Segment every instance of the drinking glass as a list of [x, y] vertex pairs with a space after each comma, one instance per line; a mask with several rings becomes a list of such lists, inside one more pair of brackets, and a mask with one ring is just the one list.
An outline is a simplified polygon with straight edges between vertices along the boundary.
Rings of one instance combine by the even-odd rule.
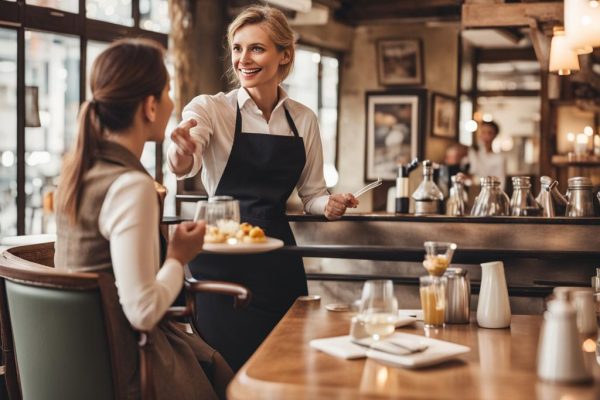
[[420, 279], [420, 296], [423, 314], [424, 323], [425, 327], [443, 327], [444, 321], [444, 316], [446, 305], [446, 278], [435, 276], [422, 276]]
[[430, 276], [442, 276], [452, 261], [453, 254], [457, 247], [456, 243], [444, 242], [426, 241], [424, 245], [426, 253], [423, 264]]
[[394, 295], [392, 280], [369, 280], [364, 283], [359, 310], [358, 319], [364, 324], [365, 332], [375, 340], [391, 335], [395, 329], [395, 324], [398, 319], [398, 306], [397, 301]]
[[229, 196], [218, 196], [210, 198], [208, 201], [198, 201], [196, 209], [196, 214], [194, 220], [204, 220], [208, 227], [217, 227], [219, 231], [231, 239], [235, 239], [235, 235], [239, 228], [240, 222], [240, 214], [239, 201]]

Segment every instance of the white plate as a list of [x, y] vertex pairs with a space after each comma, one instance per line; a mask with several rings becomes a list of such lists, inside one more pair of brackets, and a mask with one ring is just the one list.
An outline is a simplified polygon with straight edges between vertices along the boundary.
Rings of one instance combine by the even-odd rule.
[[422, 336], [397, 332], [391, 337], [397, 337], [409, 340], [415, 340], [425, 344], [429, 347], [425, 351], [408, 355], [396, 355], [370, 349], [366, 353], [367, 357], [375, 360], [384, 364], [396, 367], [413, 368], [418, 368], [430, 366], [455, 358], [460, 355], [470, 352], [469, 347], [445, 341], [429, 338]]
[[266, 242], [260, 243], [238, 243], [234, 244], [224, 243], [204, 243], [203, 248], [204, 251], [213, 253], [234, 254], [246, 254], [261, 253], [268, 252], [283, 247], [284, 243], [283, 241], [275, 238], [267, 237]]

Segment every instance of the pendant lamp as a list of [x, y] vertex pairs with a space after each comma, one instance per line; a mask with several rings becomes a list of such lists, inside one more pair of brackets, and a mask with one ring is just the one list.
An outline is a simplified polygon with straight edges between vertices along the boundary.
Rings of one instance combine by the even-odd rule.
[[596, 0], [565, 0], [564, 5], [564, 18], [566, 34], [571, 45], [578, 54], [584, 54], [591, 53], [594, 47], [600, 47], [600, 2]]
[[551, 43], [549, 66], [549, 72], [556, 72], [560, 75], [569, 75], [573, 71], [577, 71], [580, 69], [578, 57], [570, 42], [565, 34], [564, 27], [553, 27], [553, 32], [554, 34]]

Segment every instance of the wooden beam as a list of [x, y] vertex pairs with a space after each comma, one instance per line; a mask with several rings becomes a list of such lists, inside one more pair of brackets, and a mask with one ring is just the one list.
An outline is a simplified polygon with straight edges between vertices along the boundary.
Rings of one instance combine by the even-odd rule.
[[479, 61], [482, 63], [494, 63], [512, 61], [518, 60], [533, 61], [537, 60], [535, 52], [532, 47], [524, 47], [520, 48], [483, 48], [479, 49]]
[[540, 64], [540, 71], [547, 71], [549, 67], [550, 40], [544, 33], [542, 29], [540, 29], [540, 25], [537, 20], [531, 18], [529, 23], [530, 27], [530, 34], [533, 47], [535, 51], [536, 57]]
[[538, 2], [536, 3], [485, 4], [463, 4], [462, 9], [462, 22], [463, 28], [477, 28], [529, 26], [531, 17], [541, 22], [545, 22], [556, 21], [562, 23], [564, 10], [562, 2]]

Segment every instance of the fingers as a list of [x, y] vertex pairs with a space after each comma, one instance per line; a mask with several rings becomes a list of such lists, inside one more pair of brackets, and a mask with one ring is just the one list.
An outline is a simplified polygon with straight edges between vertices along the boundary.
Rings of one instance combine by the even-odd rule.
[[190, 133], [190, 129], [197, 125], [197, 121], [194, 119], [189, 119], [179, 124], [178, 128], [175, 128], [171, 134], [171, 140], [176, 144], [177, 150], [180, 154], [188, 155], [192, 155], [196, 148], [196, 143], [192, 139]]

